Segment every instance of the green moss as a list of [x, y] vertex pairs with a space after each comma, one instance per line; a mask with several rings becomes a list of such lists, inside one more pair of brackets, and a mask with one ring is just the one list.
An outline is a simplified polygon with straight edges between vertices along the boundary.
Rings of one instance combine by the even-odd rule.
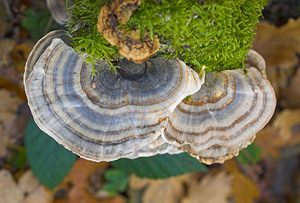
[[[152, 36], [156, 33], [159, 37], [161, 42], [161, 48], [159, 54], [169, 58], [179, 58], [198, 71], [204, 64], [208, 71], [231, 69], [243, 67], [247, 51], [251, 48], [251, 43], [253, 39], [255, 26], [259, 19], [265, 0], [205, 0], [202, 5], [196, 0], [145, 0], [132, 17], [129, 22], [125, 27], [131, 29], [135, 28], [140, 29], [143, 33], [150, 32]], [[98, 60], [102, 60], [111, 61], [116, 60], [120, 57], [116, 48], [109, 45], [96, 29], [97, 18], [101, 7], [105, 2], [105, 0], [75, 0], [75, 5], [71, 8], [72, 20], [69, 25], [70, 31], [74, 38], [73, 46], [77, 51], [88, 54], [88, 61], [94, 63]]]
[[[69, 31], [72, 37], [73, 42], [72, 46], [78, 53], [83, 55], [86, 54], [86, 62], [90, 63], [94, 65], [100, 60], [104, 60], [108, 62], [113, 70], [115, 70], [115, 66], [113, 65], [113, 61], [117, 60], [120, 56], [116, 47], [110, 45], [97, 31], [97, 21], [99, 12], [101, 7], [107, 0], [73, 0], [74, 4], [70, 8], [69, 12], [71, 16], [71, 19], [68, 24]], [[95, 68], [92, 70], [95, 71]]]

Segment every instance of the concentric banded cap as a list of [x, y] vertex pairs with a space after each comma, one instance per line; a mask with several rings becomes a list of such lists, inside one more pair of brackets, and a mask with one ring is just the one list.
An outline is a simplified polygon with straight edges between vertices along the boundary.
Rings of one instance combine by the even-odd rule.
[[276, 104], [276, 99], [274, 91], [270, 83], [266, 78], [262, 69], [265, 67], [260, 56], [258, 61], [254, 54], [259, 55], [251, 51], [248, 56], [252, 56], [248, 60], [253, 61], [249, 64], [258, 64], [259, 68], [249, 65], [246, 70], [246, 74], [243, 69], [229, 70], [207, 73], [204, 85], [198, 92], [192, 95], [190, 99], [181, 102], [169, 118], [169, 122], [165, 131], [165, 137], [169, 142], [174, 144], [207, 164], [224, 162], [224, 161], [237, 155], [240, 150], [244, 148], [253, 141], [255, 134], [263, 128], [270, 120], [274, 112]]
[[[53, 38], [53, 34], [50, 34], [49, 39], [43, 38], [33, 50], [27, 63], [24, 78], [24, 83], [29, 105], [34, 118], [39, 127], [62, 145], [85, 159], [96, 161], [109, 161], [128, 156], [137, 150], [155, 141], [166, 127], [168, 117], [185, 97], [198, 91], [203, 83], [195, 72], [179, 60], [167, 60], [160, 58], [152, 59], [143, 64], [145, 72], [137, 77], [129, 77], [125, 74], [115, 73], [109, 71], [107, 63], [102, 62], [97, 65], [97, 75], [93, 76], [91, 65], [84, 63], [84, 58], [77, 55], [75, 51], [59, 38]], [[126, 66], [119, 68], [126, 70]]]

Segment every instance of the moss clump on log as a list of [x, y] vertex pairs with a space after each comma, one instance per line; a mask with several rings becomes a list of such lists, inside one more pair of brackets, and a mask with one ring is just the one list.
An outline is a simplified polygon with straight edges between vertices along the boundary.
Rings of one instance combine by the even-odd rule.
[[[144, 0], [140, 7], [135, 12], [128, 23], [124, 27], [124, 29], [139, 29], [142, 34], [147, 32], [153, 36], [158, 35], [161, 43], [161, 47], [158, 54], [168, 58], [179, 58], [192, 67], [195, 71], [200, 71], [201, 67], [205, 65], [208, 71], [218, 71], [243, 67], [246, 55], [251, 45], [254, 36], [255, 26], [259, 19], [266, 0], [207, 0], [203, 1], [193, 0]], [[112, 61], [119, 60], [120, 56], [116, 47], [110, 45], [97, 31], [96, 25], [101, 6], [110, 1], [104, 0], [74, 0], [74, 5], [70, 8], [71, 20], [69, 23], [69, 30], [73, 38], [73, 46], [78, 53], [87, 53], [87, 62], [94, 63], [99, 60], [104, 60], [109, 62], [113, 66]]]

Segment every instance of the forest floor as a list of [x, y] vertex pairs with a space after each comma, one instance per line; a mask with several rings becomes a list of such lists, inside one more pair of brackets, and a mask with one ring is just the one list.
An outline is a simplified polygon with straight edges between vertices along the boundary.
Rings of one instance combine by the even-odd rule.
[[129, 202], [162, 203], [250, 203], [254, 202], [265, 203], [300, 203], [300, 17], [300, 0], [274, 0], [270, 2], [263, 12], [263, 17], [257, 27], [257, 33], [252, 47], [263, 56], [267, 63], [267, 74], [276, 92], [278, 103], [276, 113], [272, 120], [257, 136], [255, 143], [242, 152], [238, 157], [223, 164], [208, 166], [208, 172], [194, 173], [162, 180], [141, 179], [135, 176], [130, 176], [126, 185], [114, 193], [110, 193], [103, 189], [107, 181], [106, 173], [110, 168], [109, 163], [94, 163], [81, 159], [77, 159], [70, 172], [58, 186], [51, 190], [41, 184], [33, 173], [28, 163], [24, 141], [24, 135], [31, 116], [26, 100], [22, 79], [25, 62], [35, 42], [50, 30], [59, 28], [50, 16], [44, 1], [22, 0], [5, 0], [0, 2], [0, 203], [89, 203], [118, 203]]

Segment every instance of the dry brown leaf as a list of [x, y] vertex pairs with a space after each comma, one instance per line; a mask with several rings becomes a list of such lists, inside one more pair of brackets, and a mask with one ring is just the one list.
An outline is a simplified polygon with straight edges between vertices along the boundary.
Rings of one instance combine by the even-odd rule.
[[11, 53], [11, 56], [14, 62], [14, 66], [16, 70], [20, 73], [23, 73], [24, 71], [24, 67], [27, 59], [33, 47], [33, 44], [30, 42], [24, 42], [26, 43], [16, 44], [14, 47]]
[[300, 19], [294, 20], [290, 19], [288, 23], [283, 26], [278, 28], [268, 23], [264, 22], [258, 24], [256, 37], [253, 44], [253, 48], [265, 58], [267, 65], [267, 74], [273, 86], [278, 97], [287, 89], [289, 84], [291, 80], [294, 76], [294, 68], [298, 62], [297, 53], [300, 53]]
[[67, 200], [66, 200], [62, 202], [69, 203], [97, 203], [102, 202], [93, 195], [90, 191], [90, 185], [89, 183], [91, 175], [99, 170], [103, 170], [103, 172], [108, 165], [108, 164], [104, 162], [98, 163], [93, 162], [82, 159], [79, 159], [75, 164], [72, 169], [71, 171], [59, 188], [64, 187], [68, 187], [68, 185], [72, 185], [72, 186], [68, 194]]
[[262, 157], [266, 157], [270, 155], [273, 157], [278, 157], [280, 153], [279, 148], [283, 145], [283, 141], [280, 138], [279, 132], [274, 128], [272, 126], [268, 126], [265, 128], [257, 134], [255, 142], [262, 150]]
[[233, 174], [234, 179], [233, 184], [233, 194], [235, 201], [235, 203], [251, 203], [255, 202], [254, 200], [259, 197], [259, 190], [256, 184], [250, 179], [244, 175], [240, 173], [237, 173]]
[[[20, 99], [17, 97], [13, 95], [9, 92], [5, 90], [0, 89], [0, 96], [1, 100], [0, 101], [0, 112], [10, 113], [15, 113], [17, 109], [17, 108], [21, 103]], [[0, 115], [0, 119], [5, 118], [5, 116], [1, 116], [1, 113]]]
[[23, 195], [22, 191], [21, 190], [16, 183], [13, 178], [10, 172], [6, 170], [1, 170], [0, 173], [0, 194], [1, 202], [6, 203], [22, 203]]
[[173, 177], [175, 178], [171, 178], [163, 180], [154, 180], [150, 182], [143, 195], [143, 203], [179, 203], [182, 198], [184, 194], [183, 182], [184, 178], [180, 177]]
[[264, 22], [258, 24], [256, 33], [256, 37], [253, 44], [253, 48], [261, 54], [265, 59], [268, 67], [272, 67], [279, 66], [283, 68], [289, 68], [296, 64], [297, 64], [298, 60], [296, 54], [300, 52], [300, 19], [295, 20], [291, 18], [288, 23], [283, 26], [278, 28], [268, 23]]
[[300, 109], [298, 110], [285, 110], [281, 112], [277, 115], [276, 119], [273, 124], [274, 128], [278, 130], [280, 137], [285, 143], [285, 145], [294, 145], [300, 143]]
[[272, 125], [270, 125], [257, 134], [256, 143], [261, 147], [263, 152], [270, 155], [274, 157], [278, 157], [280, 153], [280, 148], [295, 145], [300, 143], [300, 110], [285, 110], [279, 113], [278, 113]]
[[[140, 178], [134, 175], [130, 176], [129, 183], [130, 193], [131, 191], [130, 198], [131, 202], [135, 202], [152, 203], [152, 202], [159, 203], [175, 203], [179, 202], [183, 198], [184, 192], [183, 184], [189, 182], [191, 178], [191, 174], [185, 174], [187, 175], [178, 176], [166, 179], [160, 180], [156, 180], [144, 178]], [[134, 197], [137, 195], [139, 197]]]
[[[18, 97], [24, 101], [28, 100], [27, 99], [24, 90], [23, 85], [23, 83], [21, 87], [20, 83], [19, 85], [20, 81], [13, 82], [13, 81], [5, 77], [9, 74], [16, 74], [16, 71], [6, 71], [6, 72], [3, 77], [1, 76], [0, 77], [0, 89], [4, 89], [9, 91], [12, 92], [16, 93]], [[1, 70], [0, 69], [0, 74], [1, 74]], [[19, 80], [18, 78], [17, 80]]]
[[22, 78], [24, 70], [25, 63], [27, 59], [32, 48], [32, 42], [25, 42], [17, 45], [15, 40], [5, 39], [0, 39], [0, 88], [6, 89], [10, 91], [15, 92], [22, 100], [26, 100], [26, 98], [23, 86]]
[[232, 196], [235, 201], [235, 203], [251, 203], [255, 202], [255, 199], [259, 197], [260, 193], [258, 188], [255, 182], [248, 177], [241, 173], [233, 159], [229, 161], [227, 161], [224, 165], [227, 170], [233, 178], [232, 181]]
[[288, 84], [288, 85], [285, 89], [281, 91], [281, 102], [284, 107], [295, 108], [300, 108], [300, 68], [300, 64], [297, 68], [295, 73], [293, 77]]
[[23, 192], [24, 196], [22, 203], [51, 203], [53, 200], [52, 192], [51, 192], [38, 182], [38, 181], [34, 176], [32, 172], [33, 171], [26, 171], [22, 176], [19, 181], [18, 185], [22, 192]]
[[203, 177], [200, 182], [192, 181], [189, 185], [188, 194], [186, 198], [181, 202], [184, 203], [227, 203], [230, 195], [232, 191], [231, 184], [232, 186], [232, 176], [227, 173], [223, 171], [220, 172], [216, 174], [210, 174]]
[[[126, 201], [123, 197], [117, 196], [115, 197], [110, 197], [96, 201], [98, 203], [126, 203]], [[69, 203], [70, 201], [66, 199], [57, 199], [52, 202], [53, 203]], [[73, 203], [90, 203], [89, 200], [85, 200], [81, 202], [79, 202], [79, 200]]]
[[11, 55], [11, 53], [16, 43], [16, 41], [15, 40], [7, 39], [0, 39], [0, 68], [3, 68], [9, 66], [12, 62], [13, 61]]
[[134, 175], [131, 175], [129, 179], [129, 185], [130, 189], [135, 190], [141, 190], [146, 187], [150, 182], [151, 184], [151, 179], [144, 178], [140, 178]]
[[5, 133], [7, 133], [3, 130], [4, 129], [0, 127], [0, 157], [4, 157], [7, 153], [7, 147], [11, 142], [10, 138], [8, 137], [10, 136], [6, 136]]
[[0, 89], [0, 99], [1, 97], [0, 104], [0, 157], [2, 157], [6, 155], [7, 151], [7, 146], [14, 143], [21, 135], [18, 131], [16, 127], [16, 121], [17, 117], [16, 113], [19, 106], [22, 102], [19, 98], [13, 95], [9, 92], [6, 90]]
[[115, 197], [110, 197], [102, 200], [97, 203], [125, 203], [126, 201], [123, 197], [117, 196]]
[[1, 196], [0, 202], [11, 203], [51, 203], [53, 199], [52, 198], [52, 193], [39, 183], [35, 177], [33, 175], [31, 171], [28, 171], [23, 174], [18, 183], [14, 180], [10, 172], [5, 170], [1, 170], [0, 173], [0, 198]]
[[145, 178], [141, 178], [134, 175], [131, 175], [129, 178], [129, 189], [128, 193], [129, 197], [131, 203], [139, 203], [142, 201], [143, 193], [145, 189], [153, 180]]

